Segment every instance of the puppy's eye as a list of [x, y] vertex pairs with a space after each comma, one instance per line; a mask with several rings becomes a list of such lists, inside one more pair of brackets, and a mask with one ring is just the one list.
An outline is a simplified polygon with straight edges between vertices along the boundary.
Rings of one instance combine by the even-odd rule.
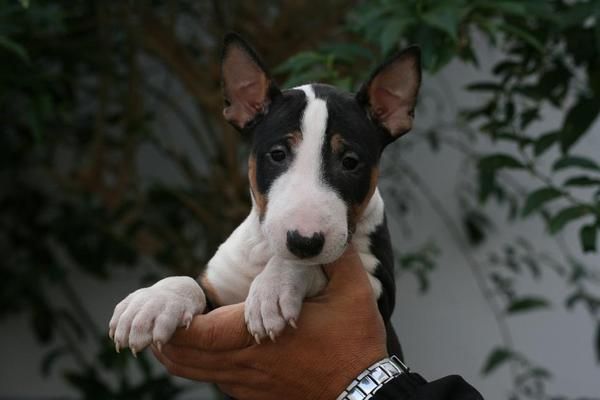
[[282, 163], [287, 157], [287, 153], [286, 149], [282, 146], [275, 146], [268, 154], [270, 158], [270, 159], [276, 163]]
[[353, 171], [357, 168], [359, 164], [359, 160], [357, 155], [353, 153], [348, 153], [343, 157], [342, 162], [342, 167], [347, 171]]

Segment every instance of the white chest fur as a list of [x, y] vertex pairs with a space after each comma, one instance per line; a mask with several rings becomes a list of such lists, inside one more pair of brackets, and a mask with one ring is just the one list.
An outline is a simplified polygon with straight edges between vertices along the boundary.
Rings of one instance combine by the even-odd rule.
[[[274, 255], [269, 245], [268, 240], [261, 227], [258, 215], [253, 207], [248, 216], [219, 248], [207, 266], [204, 277], [216, 294], [220, 305], [232, 304], [244, 301], [248, 294], [251, 283], [259, 273], [261, 273], [268, 262]], [[357, 223], [356, 231], [352, 238], [352, 242], [359, 253], [362, 262], [369, 275], [370, 281], [377, 297], [381, 294], [381, 283], [373, 275], [378, 264], [377, 260], [370, 250], [370, 235], [384, 220], [384, 204], [378, 190], [375, 191], [363, 215]], [[315, 293], [322, 289], [322, 286], [317, 288], [311, 288], [310, 292]]]

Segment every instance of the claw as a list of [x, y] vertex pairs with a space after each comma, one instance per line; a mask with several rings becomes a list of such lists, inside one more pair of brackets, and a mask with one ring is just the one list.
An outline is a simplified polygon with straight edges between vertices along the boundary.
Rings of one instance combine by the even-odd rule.
[[114, 330], [111, 328], [109, 328], [109, 337], [112, 341], [114, 338]]
[[187, 312], [184, 315], [184, 323], [186, 331], [190, 327], [193, 317], [194, 316]]
[[297, 329], [297, 325], [295, 319], [291, 318], [293, 319], [289, 319], [288, 322], [291, 327], [295, 329]]
[[116, 353], [120, 353], [120, 347], [118, 341], [115, 341], [115, 347]]
[[160, 353], [161, 351], [162, 353], [162, 343], [160, 341], [156, 341], [155, 344], [156, 346]]
[[137, 353], [135, 349], [136, 348], [131, 347], [130, 349], [132, 354], [134, 358], [137, 358]]
[[271, 340], [271, 341], [275, 343], [276, 341], [274, 332], [271, 329], [269, 332], [269, 336]]
[[254, 335], [254, 338], [257, 344], [260, 344], [261, 343], [259, 335], [256, 332]]

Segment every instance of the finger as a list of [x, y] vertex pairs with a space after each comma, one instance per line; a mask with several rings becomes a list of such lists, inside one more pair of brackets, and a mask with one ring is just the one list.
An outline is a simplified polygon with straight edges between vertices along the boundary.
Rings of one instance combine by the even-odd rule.
[[194, 368], [230, 371], [237, 368], [240, 364], [238, 355], [239, 351], [235, 350], [215, 351], [199, 350], [189, 347], [167, 344], [162, 347], [161, 353], [170, 360], [175, 363], [184, 366]]
[[166, 353], [158, 350], [155, 346], [151, 346], [152, 352], [157, 359], [167, 370], [169, 374], [193, 380], [199, 381], [210, 382], [218, 384], [234, 384], [239, 383], [240, 378], [248, 379], [251, 377], [244, 371], [239, 371], [225, 370], [212, 368], [214, 365], [209, 368], [203, 368], [187, 366], [179, 363], [178, 360], [169, 358]]
[[221, 307], [207, 314], [196, 316], [187, 330], [181, 329], [177, 330], [170, 341], [172, 344], [205, 350], [220, 351], [244, 348], [253, 344], [253, 340], [248, 333], [246, 327], [244, 319], [244, 307], [243, 303]]
[[332, 263], [322, 266], [329, 280], [325, 293], [339, 292], [350, 293], [371, 288], [367, 273], [363, 266], [360, 256], [352, 244], [350, 245], [342, 255], [341, 257]]

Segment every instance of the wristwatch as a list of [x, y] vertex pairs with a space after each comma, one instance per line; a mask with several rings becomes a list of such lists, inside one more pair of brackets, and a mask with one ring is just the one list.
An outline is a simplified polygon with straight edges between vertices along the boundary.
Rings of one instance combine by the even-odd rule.
[[375, 363], [369, 367], [350, 383], [346, 390], [337, 397], [337, 400], [369, 400], [381, 387], [394, 378], [404, 373], [408, 373], [409, 369], [399, 358], [394, 355], [393, 356], [385, 358]]

